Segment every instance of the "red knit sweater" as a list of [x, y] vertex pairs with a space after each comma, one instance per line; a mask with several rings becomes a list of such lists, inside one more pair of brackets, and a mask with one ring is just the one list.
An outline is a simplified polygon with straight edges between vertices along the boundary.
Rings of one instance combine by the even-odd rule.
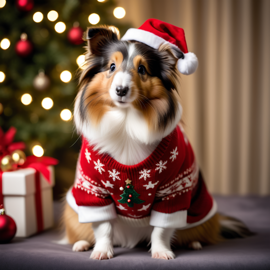
[[[100, 154], [90, 145], [86, 139], [83, 140], [75, 181], [72, 191], [68, 196], [68, 201], [74, 210], [78, 212], [80, 222], [92, 222], [112, 219], [118, 217], [117, 216], [138, 226], [150, 225], [162, 227], [170, 227], [179, 228], [198, 224], [208, 219], [215, 213], [216, 209], [215, 205], [211, 196], [207, 190], [202, 177], [197, 166], [192, 148], [186, 137], [178, 126], [171, 134], [164, 138], [151, 155], [139, 164], [130, 166], [124, 165], [119, 163], [107, 154]], [[127, 179], [131, 180], [126, 182]]]

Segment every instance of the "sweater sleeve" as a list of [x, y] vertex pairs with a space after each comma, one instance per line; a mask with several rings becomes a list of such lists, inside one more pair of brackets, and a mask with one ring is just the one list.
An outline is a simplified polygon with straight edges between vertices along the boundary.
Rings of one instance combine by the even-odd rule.
[[[70, 205], [78, 214], [79, 222], [84, 223], [105, 221], [110, 220], [116, 218], [116, 212], [114, 203], [108, 190], [104, 188], [100, 181], [103, 171], [99, 168], [102, 168], [101, 164], [99, 159], [93, 158], [93, 154], [91, 157], [91, 149], [88, 145], [84, 140], [77, 166], [76, 173], [76, 177], [74, 185], [72, 189], [68, 195], [67, 194], [67, 199]], [[97, 168], [95, 164], [99, 164]]]
[[[180, 129], [178, 129], [177, 148], [171, 148], [176, 150], [182, 155], [175, 155], [175, 158], [167, 159], [170, 167], [170, 173], [160, 185], [156, 193], [156, 198], [151, 212], [150, 225], [165, 228], [181, 228], [187, 226], [187, 210], [190, 208], [192, 191], [198, 180], [198, 176], [199, 170], [196, 164], [193, 151], [190, 144], [184, 136]], [[169, 153], [173, 154], [173, 150]]]

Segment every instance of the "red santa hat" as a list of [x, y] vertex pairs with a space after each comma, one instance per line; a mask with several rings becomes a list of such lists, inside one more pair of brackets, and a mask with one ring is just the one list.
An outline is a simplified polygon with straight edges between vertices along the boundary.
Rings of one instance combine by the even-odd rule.
[[176, 47], [184, 54], [179, 59], [177, 63], [177, 67], [180, 73], [187, 75], [194, 73], [198, 65], [198, 60], [195, 54], [191, 52], [188, 52], [185, 36], [184, 30], [183, 29], [165, 22], [155, 19], [147, 19], [138, 29], [132, 28], [129, 29], [122, 38], [122, 40], [133, 40], [141, 42], [153, 48], [158, 49], [162, 43], [169, 43], [172, 47]]

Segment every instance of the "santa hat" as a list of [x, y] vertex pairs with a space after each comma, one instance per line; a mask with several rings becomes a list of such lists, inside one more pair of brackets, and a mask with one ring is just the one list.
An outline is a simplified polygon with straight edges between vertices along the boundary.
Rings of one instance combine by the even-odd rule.
[[122, 38], [122, 40], [133, 40], [141, 42], [153, 48], [158, 49], [162, 43], [169, 43], [172, 47], [176, 47], [182, 52], [182, 56], [179, 59], [177, 63], [177, 67], [180, 73], [187, 75], [194, 73], [198, 65], [198, 60], [195, 54], [188, 51], [185, 36], [184, 30], [176, 26], [161, 21], [156, 19], [149, 19], [144, 23], [137, 29], [133, 28], [129, 29], [126, 33]]

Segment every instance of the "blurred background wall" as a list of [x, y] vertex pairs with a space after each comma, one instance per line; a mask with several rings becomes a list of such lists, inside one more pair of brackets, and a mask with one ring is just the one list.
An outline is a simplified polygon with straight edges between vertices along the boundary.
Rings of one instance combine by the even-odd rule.
[[199, 67], [194, 75], [181, 77], [181, 98], [184, 111], [183, 119], [185, 123], [185, 129], [195, 150], [200, 165], [209, 188], [213, 192], [217, 194], [270, 194], [270, 52], [270, 0], [122, 0], [118, 0], [119, 5], [126, 9], [127, 15], [123, 20], [132, 23], [133, 27], [138, 28], [147, 18], [156, 18], [178, 26], [184, 28], [189, 50], [195, 53], [199, 60]]

